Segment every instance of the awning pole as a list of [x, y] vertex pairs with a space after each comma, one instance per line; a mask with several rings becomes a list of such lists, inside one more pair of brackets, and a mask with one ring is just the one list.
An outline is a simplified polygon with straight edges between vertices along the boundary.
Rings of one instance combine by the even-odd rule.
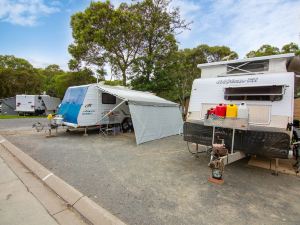
[[125, 100], [124, 100], [115, 107], [103, 116], [99, 121], [99, 122], [103, 120], [105, 118], [111, 113], [115, 110], [125, 102], [127, 101]]

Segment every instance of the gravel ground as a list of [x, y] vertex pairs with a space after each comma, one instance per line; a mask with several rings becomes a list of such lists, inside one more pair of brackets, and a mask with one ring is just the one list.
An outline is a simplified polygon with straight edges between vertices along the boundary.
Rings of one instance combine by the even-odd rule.
[[[172, 225], [227, 224], [300, 224], [300, 177], [280, 174], [278, 177], [272, 176], [270, 171], [248, 166], [246, 158], [226, 167], [224, 184], [220, 186], [211, 184], [207, 180], [211, 170], [207, 167], [208, 159], [204, 154], [197, 159], [187, 151], [186, 145], [181, 136], [175, 136], [151, 142], [136, 146], [133, 134], [127, 134], [105, 137], [92, 132], [88, 137], [83, 137], [81, 133], [75, 132], [67, 133], [61, 129], [57, 137], [46, 138], [44, 133], [37, 133], [30, 129], [32, 120], [22, 121], [18, 120], [0, 121], [0, 133], [28, 154], [83, 193], [130, 225], [137, 224], [168, 224]], [[10, 129], [2, 128], [5, 126]]]

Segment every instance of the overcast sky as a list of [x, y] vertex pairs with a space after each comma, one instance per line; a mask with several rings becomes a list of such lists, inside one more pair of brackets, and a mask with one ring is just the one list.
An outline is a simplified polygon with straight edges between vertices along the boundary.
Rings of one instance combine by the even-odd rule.
[[[267, 43], [280, 47], [285, 44], [291, 42], [295, 42], [300, 45], [300, 0], [173, 0], [172, 5], [180, 8], [182, 16], [186, 21], [193, 21], [190, 31], [185, 31], [177, 37], [180, 48], [191, 48], [203, 43], [211, 45], [226, 45], [238, 53], [240, 58], [243, 58], [247, 52]], [[61, 66], [62, 68], [67, 69], [67, 63], [70, 58], [67, 49], [72, 40], [70, 25], [70, 16], [75, 12], [85, 9], [89, 4], [90, 0], [0, 0], [0, 54], [10, 54], [27, 59], [35, 66], [42, 67], [55, 63]], [[113, 5], [118, 5], [122, 0], [112, 0]]]

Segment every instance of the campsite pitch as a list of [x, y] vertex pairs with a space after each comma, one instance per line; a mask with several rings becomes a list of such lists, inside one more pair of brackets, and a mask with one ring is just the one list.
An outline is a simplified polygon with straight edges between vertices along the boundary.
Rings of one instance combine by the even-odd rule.
[[0, 134], [4, 136], [10, 141], [68, 183], [128, 224], [170, 224], [175, 225], [190, 224], [299, 224], [300, 201], [299, 197], [300, 189], [299, 177], [286, 175], [272, 176], [270, 171], [248, 166], [246, 159], [235, 163], [226, 167], [224, 177], [225, 181], [224, 185], [216, 185], [207, 181], [211, 171], [207, 166], [208, 160], [207, 156], [201, 155], [198, 160], [187, 151], [186, 145], [181, 136], [174, 136], [136, 146], [134, 134], [126, 134], [104, 137], [92, 131], [88, 137], [84, 137], [81, 132], [68, 133], [62, 130], [57, 137], [46, 139], [44, 132], [38, 133], [30, 128], [32, 123], [38, 119], [13, 119], [0, 121]]

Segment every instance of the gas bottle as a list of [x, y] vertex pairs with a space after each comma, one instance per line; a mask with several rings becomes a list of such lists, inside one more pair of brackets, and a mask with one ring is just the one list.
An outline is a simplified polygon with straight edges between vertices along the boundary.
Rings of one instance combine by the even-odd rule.
[[240, 118], [245, 118], [245, 119], [249, 117], [249, 110], [245, 102], [242, 102], [238, 107], [238, 112], [237, 117]]
[[215, 110], [215, 114], [220, 117], [225, 117], [226, 115], [226, 108], [227, 108], [225, 104], [221, 104], [217, 105]]
[[236, 118], [237, 116], [237, 108], [236, 104], [229, 104], [228, 106], [227, 104], [226, 111], [226, 117], [231, 118]]

